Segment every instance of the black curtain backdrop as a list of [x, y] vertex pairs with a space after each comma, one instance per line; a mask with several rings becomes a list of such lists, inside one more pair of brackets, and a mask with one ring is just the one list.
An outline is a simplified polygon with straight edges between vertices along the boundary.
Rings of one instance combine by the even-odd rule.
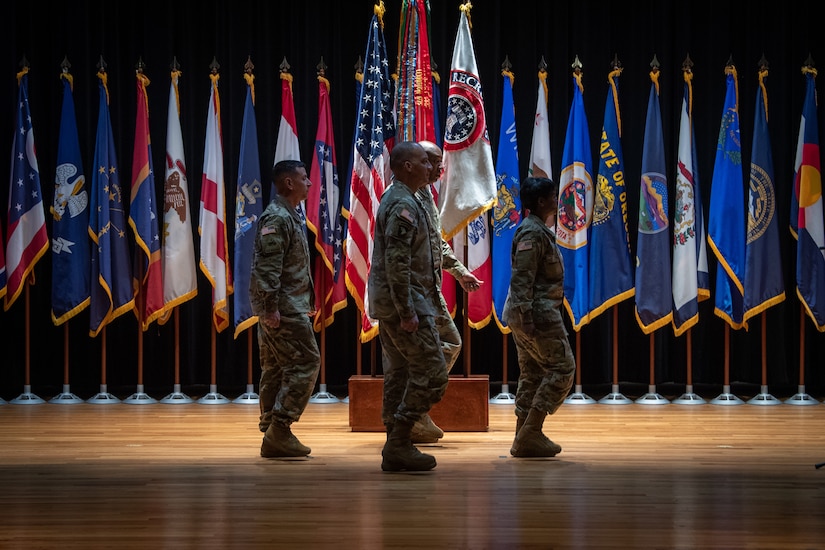
[[[374, 1], [223, 1], [153, 3], [67, 1], [45, 8], [32, 4], [10, 4], [0, 26], [5, 75], [0, 77], [0, 149], [11, 149], [17, 93], [16, 74], [24, 57], [30, 63], [29, 92], [40, 173], [49, 230], [61, 103], [60, 65], [65, 56], [70, 61], [85, 173], [90, 174], [98, 113], [97, 64], [101, 57], [107, 62], [112, 119], [122, 183], [129, 185], [136, 113], [135, 66], [141, 58], [151, 83], [148, 89], [155, 181], [161, 203], [170, 63], [175, 56], [181, 66], [181, 113], [193, 225], [196, 229], [212, 58], [219, 62], [228, 227], [232, 244], [239, 147], [245, 89], [244, 64], [250, 57], [255, 66], [256, 108], [261, 165], [266, 192], [275, 149], [280, 110], [279, 64], [285, 57], [291, 66], [302, 156], [309, 166], [317, 122], [317, 63], [327, 64], [339, 175], [347, 183], [356, 105], [354, 67], [365, 48]], [[528, 161], [536, 99], [538, 65], [543, 57], [547, 64], [554, 177], [558, 177], [573, 84], [571, 64], [577, 55], [583, 66], [586, 105], [595, 169], [611, 60], [617, 56], [624, 68], [620, 84], [629, 232], [635, 254], [640, 169], [651, 60], [656, 56], [661, 65], [661, 100], [672, 214], [679, 112], [683, 88], [681, 65], [688, 54], [694, 63], [694, 118], [703, 206], [708, 213], [712, 172], [725, 92], [724, 67], [731, 58], [738, 68], [743, 167], [746, 176], [750, 161], [758, 63], [763, 54], [770, 63], [767, 89], [782, 249], [781, 257], [769, 259], [783, 265], [787, 300], [767, 312], [768, 385], [774, 395], [793, 395], [800, 381], [800, 309], [794, 286], [796, 248], [788, 227], [794, 156], [804, 94], [804, 79], [800, 70], [808, 57], [825, 64], [822, 24], [805, 2], [572, 2], [476, 0], [471, 12], [472, 32], [493, 148], [497, 150], [502, 88], [501, 64], [508, 56], [515, 74], [514, 95], [522, 176]], [[44, 398], [60, 393], [64, 369], [63, 327], [54, 327], [50, 317], [52, 275], [50, 252], [35, 267], [36, 283], [30, 287], [30, 322], [26, 328], [26, 294], [0, 315], [0, 398], [15, 398], [25, 384], [27, 327], [32, 391]], [[201, 395], [210, 383], [210, 328], [211, 286], [199, 271], [199, 296], [181, 307], [181, 382], [186, 393]], [[725, 360], [724, 323], [713, 314], [712, 299], [701, 304], [699, 325], [693, 329], [693, 382], [711, 398], [722, 390]], [[644, 393], [650, 380], [650, 341], [635, 321], [633, 299], [618, 305], [619, 381], [625, 394]], [[612, 312], [607, 312], [582, 329], [579, 365], [584, 391], [597, 398], [610, 391], [612, 379]], [[356, 372], [358, 311], [351, 300], [326, 332], [325, 376], [328, 388], [343, 397], [348, 378]], [[111, 392], [127, 397], [138, 382], [138, 324], [128, 313], [107, 326], [107, 382]], [[85, 399], [96, 393], [101, 381], [101, 340], [88, 337], [88, 310], [69, 321], [70, 389]], [[507, 380], [514, 388], [518, 370], [512, 340], [504, 358], [504, 340], [494, 322], [465, 341], [473, 374], [489, 374], [494, 395], [507, 360]], [[730, 380], [735, 394], [757, 394], [761, 383], [761, 319], [755, 318], [750, 329], [730, 332]], [[174, 324], [154, 325], [143, 335], [145, 391], [159, 398], [172, 389], [174, 369]], [[230, 398], [246, 391], [248, 357], [246, 333], [235, 341], [231, 328], [217, 335], [217, 390]], [[686, 340], [667, 327], [655, 332], [655, 384], [679, 395], [686, 380]], [[431, 52], [442, 78], [441, 89], [444, 99], [459, 15], [459, 0], [432, 0]], [[825, 338], [805, 319], [805, 383], [809, 393], [825, 393]], [[387, 0], [384, 22], [391, 61], [397, 58], [401, 0]], [[363, 346], [361, 373], [371, 373], [371, 357], [381, 357], [377, 340]], [[6, 238], [8, 184], [0, 185], [0, 213]], [[257, 345], [255, 341], [253, 381], [258, 384]], [[715, 281], [716, 261], [710, 256], [711, 278]]]

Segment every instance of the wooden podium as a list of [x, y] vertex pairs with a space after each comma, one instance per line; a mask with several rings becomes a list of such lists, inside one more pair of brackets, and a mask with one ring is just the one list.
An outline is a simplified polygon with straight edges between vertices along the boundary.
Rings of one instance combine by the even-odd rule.
[[[451, 375], [445, 394], [441, 401], [435, 404], [429, 413], [434, 422], [445, 431], [487, 431], [489, 426], [489, 375]], [[375, 431], [386, 431], [381, 419], [383, 384], [383, 376], [355, 375], [348, 380], [349, 414], [349, 421], [352, 431], [370, 432]]]

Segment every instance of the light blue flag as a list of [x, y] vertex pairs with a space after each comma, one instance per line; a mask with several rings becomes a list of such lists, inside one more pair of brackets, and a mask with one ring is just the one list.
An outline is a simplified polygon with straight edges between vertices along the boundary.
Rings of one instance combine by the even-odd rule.
[[583, 103], [583, 88], [580, 75], [574, 75], [573, 98], [568, 123], [562, 162], [559, 189], [559, 204], [556, 229], [557, 242], [564, 262], [564, 304], [576, 332], [589, 322], [589, 235], [593, 204], [592, 162], [588, 126]]
[[492, 296], [496, 323], [504, 334], [510, 333], [510, 329], [502, 319], [503, 308], [508, 292], [511, 274], [511, 248], [513, 236], [521, 218], [520, 184], [514, 106], [512, 91], [512, 73], [503, 72], [503, 89], [502, 112], [496, 163], [497, 199], [492, 212]]
[[263, 203], [256, 121], [253, 98], [253, 83], [247, 80], [245, 105], [241, 136], [235, 211], [234, 262], [233, 284], [234, 288], [234, 338], [237, 338], [240, 333], [256, 324], [258, 319], [253, 315], [249, 297], [250, 274], [252, 261], [254, 241], [258, 220], [263, 212]]
[[708, 243], [718, 262], [716, 277], [715, 302], [714, 313], [735, 329], [743, 328], [744, 301], [745, 247], [745, 205], [737, 90], [737, 76], [735, 67], [729, 65], [726, 69], [726, 96], [721, 120], [711, 187], [711, 197], [708, 227]]
[[743, 322], [777, 304], [785, 300], [784, 282], [781, 263], [776, 260], [781, 257], [779, 239], [779, 228], [776, 213], [776, 197], [770, 137], [768, 127], [767, 93], [764, 80], [768, 73], [767, 68], [759, 71], [759, 86], [757, 92], [751, 162], [748, 207], [744, 293], [744, 309]]
[[591, 226], [590, 263], [590, 321], [612, 306], [632, 297], [635, 293], [634, 280], [627, 226], [626, 184], [624, 171], [621, 138], [620, 113], [618, 101], [618, 79], [622, 70], [618, 68], [609, 73], [609, 82], [599, 154], [599, 171], [595, 191]]
[[62, 106], [55, 178], [54, 199], [51, 209], [52, 221], [52, 320], [55, 325], [60, 325], [88, 307], [90, 300], [90, 242], [88, 232], [89, 208], [89, 193], [82, 162], [70, 74], [61, 74], [63, 86]]
[[641, 172], [635, 281], [636, 285], [635, 301], [637, 322], [644, 333], [649, 334], [672, 321], [670, 243], [666, 165], [659, 99], [658, 71], [652, 71], [644, 137]]

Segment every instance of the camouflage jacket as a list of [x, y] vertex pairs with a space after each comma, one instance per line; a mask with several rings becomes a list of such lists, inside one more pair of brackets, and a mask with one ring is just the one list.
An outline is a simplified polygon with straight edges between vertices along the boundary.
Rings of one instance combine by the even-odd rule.
[[[428, 185], [416, 191], [416, 196], [421, 202], [430, 217], [431, 222], [441, 239], [442, 265], [442, 269], [447, 271], [457, 280], [470, 272], [462, 262], [458, 260], [450, 244], [441, 237], [442, 233], [441, 228], [440, 215], [429, 185]], [[442, 282], [439, 280], [439, 287]]]
[[257, 225], [250, 279], [249, 294], [252, 310], [255, 315], [262, 316], [278, 309], [282, 315], [306, 314], [314, 311], [314, 290], [310, 267], [309, 249], [303, 224], [296, 210], [280, 196], [276, 195], [261, 215]]
[[522, 222], [514, 233], [511, 250], [512, 269], [509, 290], [503, 311], [503, 318], [510, 326], [519, 327], [526, 323], [533, 323], [536, 328], [560, 335], [566, 334], [560, 307], [564, 296], [564, 264], [556, 243], [555, 236], [539, 217], [531, 214]]
[[422, 204], [414, 195], [411, 189], [401, 182], [395, 182], [386, 189], [382, 197], [377, 214], [372, 257], [368, 283], [370, 317], [377, 319], [408, 319], [415, 315], [436, 315], [441, 309], [440, 287], [441, 257], [441, 239]]

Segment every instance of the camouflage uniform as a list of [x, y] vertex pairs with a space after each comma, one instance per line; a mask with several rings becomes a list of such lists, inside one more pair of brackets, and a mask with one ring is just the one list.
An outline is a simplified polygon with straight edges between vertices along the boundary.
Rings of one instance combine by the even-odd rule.
[[[524, 419], [532, 407], [551, 415], [560, 407], [572, 386], [575, 370], [575, 362], [569, 343], [560, 308], [563, 298], [564, 265], [554, 235], [539, 217], [530, 214], [515, 231], [511, 251], [512, 271], [508, 295], [503, 311], [503, 318], [511, 329], [517, 348], [520, 373], [516, 397], [516, 415]], [[523, 331], [523, 325], [533, 322], [535, 333], [530, 337]]]
[[[448, 374], [457, 360], [461, 350], [462, 342], [460, 333], [456, 326], [442, 293], [438, 292], [442, 310], [436, 315], [435, 322], [441, 342], [441, 348], [445, 357]], [[452, 248], [448, 242], [441, 237], [442, 269], [448, 271], [456, 281], [465, 275], [469, 274], [469, 270], [458, 260]], [[440, 215], [428, 184], [416, 192], [417, 197], [425, 208], [432, 224], [439, 236], [441, 235], [441, 228]], [[442, 287], [441, 272], [438, 273], [437, 289]]]
[[[448, 381], [446, 365], [434, 319], [443, 310], [439, 287], [441, 267], [441, 239], [424, 208], [407, 186], [396, 181], [383, 193], [377, 215], [373, 252], [368, 284], [370, 316], [379, 321], [379, 334], [382, 346], [384, 379], [382, 419], [387, 426], [398, 420], [414, 423], [443, 397]], [[401, 319], [409, 319], [418, 315], [419, 325], [417, 332], [409, 333], [400, 327]]]
[[314, 288], [310, 270], [309, 251], [304, 227], [296, 210], [278, 195], [263, 212], [258, 222], [251, 273], [249, 294], [253, 313], [260, 317], [278, 310], [281, 316], [280, 327], [271, 328], [261, 321], [258, 325], [258, 338], [261, 368], [259, 395], [260, 411], [259, 428], [264, 433], [274, 419], [287, 426], [299, 419], [311, 397], [320, 369], [320, 355], [309, 315], [314, 309]]

